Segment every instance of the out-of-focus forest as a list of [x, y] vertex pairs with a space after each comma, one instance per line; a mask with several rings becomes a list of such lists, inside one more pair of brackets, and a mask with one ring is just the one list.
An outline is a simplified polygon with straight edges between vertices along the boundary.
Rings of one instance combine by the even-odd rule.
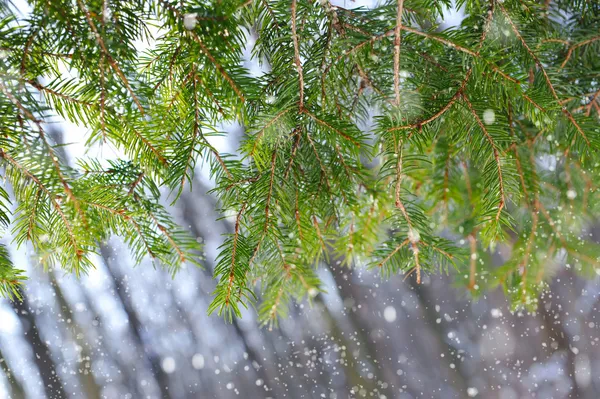
[[[167, 272], [148, 263], [133, 268], [127, 251], [118, 241], [105, 242], [95, 264], [97, 268], [81, 279], [59, 270], [41, 271], [36, 256], [25, 249], [13, 252], [14, 258], [31, 276], [24, 289], [23, 302], [0, 301], [0, 397], [5, 398], [364, 398], [600, 398], [600, 365], [598, 305], [600, 282], [579, 279], [566, 265], [556, 264], [558, 273], [548, 292], [542, 297], [536, 314], [512, 313], [500, 289], [474, 301], [452, 287], [451, 279], [443, 275], [426, 276], [421, 285], [397, 275], [387, 280], [357, 264], [354, 268], [343, 267], [340, 259], [331, 258], [320, 270], [328, 292], [295, 306], [274, 330], [259, 326], [253, 308], [231, 324], [206, 313], [214, 285], [211, 267], [223, 234], [232, 231], [232, 222], [217, 215], [215, 199], [208, 194], [209, 184], [198, 173], [192, 192], [185, 192], [173, 212], [205, 246], [205, 270], [190, 266], [180, 271], [173, 280]], [[65, 142], [61, 134], [55, 132], [56, 143]]]

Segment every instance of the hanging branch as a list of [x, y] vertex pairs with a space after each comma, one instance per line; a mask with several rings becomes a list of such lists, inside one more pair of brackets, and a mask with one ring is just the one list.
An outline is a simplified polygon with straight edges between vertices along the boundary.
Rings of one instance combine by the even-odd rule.
[[299, 107], [300, 111], [304, 111], [304, 82], [303, 71], [301, 62], [300, 57], [299, 44], [297, 32], [296, 22], [297, 0], [292, 0], [291, 13], [292, 36], [294, 49], [294, 60], [297, 70], [298, 74], [299, 86]]
[[394, 48], [394, 83], [395, 101], [397, 106], [401, 105], [400, 104], [400, 76], [399, 78], [400, 70], [401, 32], [402, 28], [402, 19], [404, 0], [397, 0], [397, 12], [395, 33]]
[[145, 113], [140, 101], [134, 92], [130, 85], [128, 80], [125, 75], [121, 70], [116, 62], [112, 57], [109, 52], [104, 42], [93, 21], [89, 12], [82, 1], [83, 0], [76, 0], [79, 6], [83, 12], [87, 21], [95, 36], [96, 40], [109, 63], [121, 80], [130, 94], [137, 107], [142, 115]]
[[501, 213], [504, 208], [506, 204], [506, 195], [504, 185], [504, 181], [499, 151], [495, 142], [482, 121], [473, 107], [467, 96], [463, 93], [462, 97], [472, 114], [474, 118], [484, 134], [487, 140], [492, 148], [493, 153], [493, 157], [495, 161], [497, 167], [499, 183], [499, 200], [497, 213], [495, 219], [499, 221]]
[[[504, 14], [512, 29], [515, 34], [534, 61], [543, 75], [547, 85], [556, 101], [561, 102], [554, 87], [544, 67], [538, 58], [528, 45], [522, 36], [503, 5], [499, 3], [499, 6]], [[563, 113], [566, 115], [570, 122], [574, 125], [578, 132], [589, 146], [590, 142], [586, 135], [574, 118], [570, 111], [565, 107], [563, 107]]]

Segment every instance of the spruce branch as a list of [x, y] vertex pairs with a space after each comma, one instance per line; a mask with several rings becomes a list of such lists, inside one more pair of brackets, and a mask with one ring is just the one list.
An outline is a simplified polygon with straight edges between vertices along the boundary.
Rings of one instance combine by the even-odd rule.
[[499, 151], [496, 143], [490, 134], [466, 95], [463, 92], [462, 97], [483, 133], [486, 139], [489, 143], [492, 149], [493, 157], [497, 167], [499, 190], [499, 201], [497, 207], [497, 212], [495, 217], [496, 221], [500, 221], [500, 215], [506, 204], [507, 199], [504, 184], [504, 180]]
[[[556, 101], [560, 103], [560, 99], [544, 67], [539, 59], [529, 46], [510, 17], [503, 4], [498, 4], [504, 14], [514, 33], [532, 58], [542, 73], [546, 83]], [[565, 107], [563, 107], [563, 112], [572, 124], [574, 125], [578, 132], [589, 146], [590, 142], [586, 135], [574, 118], [571, 112]]]
[[124, 85], [130, 94], [141, 114], [144, 115], [144, 109], [139, 99], [133, 90], [127, 78], [111, 55], [103, 39], [93, 21], [89, 11], [88, 10], [82, 0], [77, 0], [77, 3], [84, 15], [86, 20], [90, 27], [94, 35], [96, 40], [109, 64], [122, 81]]
[[395, 101], [397, 106], [401, 105], [400, 104], [400, 63], [401, 41], [402, 19], [404, 0], [397, 0], [397, 12], [394, 45], [394, 83]]
[[297, 0], [292, 0], [291, 11], [291, 15], [292, 37], [294, 49], [294, 63], [295, 63], [298, 75], [299, 87], [299, 107], [300, 111], [304, 111], [304, 81], [302, 65], [300, 57], [299, 40], [298, 40], [296, 16], [297, 8]]
[[[201, 168], [210, 178], [219, 211], [232, 218], [231, 230], [220, 247], [214, 269], [216, 285], [209, 309], [231, 319], [257, 300], [259, 319], [273, 328], [292, 300], [300, 300], [321, 286], [317, 274], [323, 257], [342, 255], [346, 266], [369, 264], [385, 275], [400, 273], [420, 281], [437, 270], [449, 273], [474, 296], [501, 284], [515, 306], [531, 307], [544, 279], [553, 275], [538, 255], [538, 251], [557, 264], [563, 255], [581, 271], [598, 266], [599, 247], [588, 241], [582, 231], [598, 213], [600, 92], [596, 86], [598, 23], [586, 9], [561, 0], [556, 5], [570, 17], [559, 21], [546, 17], [544, 9], [510, 1], [464, 1], [465, 19], [458, 25], [440, 31], [443, 9], [430, 1], [392, 1], [370, 8], [350, 8], [292, 0], [178, 2], [170, 0], [132, 0], [118, 3], [56, 0], [33, 8], [27, 19], [13, 13], [13, 8], [0, 7], [0, 160], [12, 196], [0, 189], [0, 223], [13, 231], [17, 246], [30, 241], [42, 260], [79, 272], [93, 266], [91, 254], [113, 234], [124, 238], [137, 264], [148, 257], [175, 272], [183, 262], [197, 263], [198, 247], [161, 204], [163, 192], [176, 202]], [[90, 130], [87, 147], [98, 143], [116, 147], [122, 160], [97, 159], [83, 151], [72, 165], [50, 135], [49, 125], [61, 118]], [[20, 277], [0, 248], [0, 295], [17, 295]], [[230, 155], [217, 149], [213, 136], [232, 143], [234, 136], [215, 127], [234, 123], [244, 127], [247, 135]], [[483, 256], [501, 242], [513, 250], [503, 266], [492, 268]], [[259, 73], [248, 70], [248, 54], [263, 68]], [[141, 52], [136, 47], [141, 40], [149, 47]], [[9, 199], [17, 211], [9, 213]]]

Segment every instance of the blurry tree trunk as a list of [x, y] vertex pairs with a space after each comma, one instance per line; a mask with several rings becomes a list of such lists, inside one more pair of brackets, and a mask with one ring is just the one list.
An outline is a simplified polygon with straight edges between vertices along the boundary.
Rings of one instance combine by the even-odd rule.
[[[351, 388], [355, 386], [364, 386], [370, 393], [375, 388], [374, 384], [362, 377], [358, 371], [359, 366], [355, 360], [352, 348], [356, 345], [349, 341], [345, 336], [338, 322], [324, 302], [321, 295], [318, 295], [315, 299], [315, 303], [322, 307], [322, 312], [323, 318], [329, 327], [332, 341], [340, 344], [340, 346], [345, 346], [347, 355], [341, 362], [344, 368], [344, 374], [346, 381], [346, 387], [349, 397], [353, 396], [350, 392]], [[364, 344], [361, 341], [361, 346]]]
[[23, 387], [20, 382], [15, 376], [3, 355], [0, 350], [0, 368], [4, 373], [9, 384], [9, 398], [14, 399], [25, 399], [25, 393]]
[[[372, 364], [373, 372], [375, 376], [374, 381], [393, 381], [395, 376], [392, 375], [392, 370], [384, 370], [380, 369], [386, 365], [385, 355], [380, 356], [369, 334], [370, 328], [370, 324], [368, 320], [364, 320], [355, 312], [350, 309], [347, 314], [351, 327], [351, 331], [355, 332], [361, 347], [365, 349], [364, 357]], [[344, 268], [340, 266], [344, 262], [337, 262], [341, 260], [335, 257], [333, 251], [330, 251], [330, 261], [328, 265], [335, 282], [337, 288], [343, 303], [345, 299], [351, 299], [358, 303], [363, 298], [358, 298], [359, 295], [352, 281], [352, 277], [355, 271], [351, 268]], [[349, 276], [346, 280], [344, 274]], [[383, 375], [388, 373], [387, 377]]]
[[93, 356], [90, 352], [85, 338], [86, 336], [85, 332], [77, 322], [70, 305], [64, 296], [53, 271], [49, 273], [50, 280], [50, 284], [53, 290], [64, 320], [71, 320], [71, 323], [65, 325], [71, 336], [71, 340], [76, 343], [81, 350], [80, 354], [79, 365], [77, 369], [78, 377], [82, 385], [82, 390], [85, 395], [86, 399], [100, 399], [102, 390], [95, 380], [92, 366]]
[[[549, 338], [557, 344], [555, 351], [563, 351], [565, 356], [565, 368], [564, 372], [571, 382], [571, 390], [570, 397], [575, 398], [582, 399], [586, 397], [579, 387], [577, 382], [575, 365], [576, 359], [576, 355], [572, 350], [570, 344], [570, 339], [568, 333], [563, 326], [564, 321], [559, 317], [555, 317], [556, 313], [552, 310], [552, 302], [544, 300], [542, 300], [538, 307], [544, 328]], [[556, 298], [560, 298], [560, 295], [556, 295]]]
[[127, 315], [132, 335], [137, 346], [145, 355], [145, 357], [149, 363], [150, 370], [161, 393], [161, 399], [170, 399], [171, 395], [169, 389], [169, 377], [164, 371], [161, 366], [161, 359], [155, 351], [147, 347], [142, 337], [143, 326], [134, 307], [126, 286], [123, 282], [123, 277], [118, 270], [118, 266], [113, 265], [110, 259], [110, 251], [103, 243], [100, 247], [100, 252], [108, 274], [112, 280], [115, 287], [115, 291]]
[[13, 307], [21, 321], [25, 335], [31, 346], [34, 355], [33, 358], [35, 363], [38, 368], [44, 387], [45, 394], [48, 399], [63, 399], [67, 397], [50, 352], [49, 348], [40, 336], [38, 327], [34, 316], [29, 307], [27, 297], [24, 292], [22, 296], [22, 301], [16, 301], [12, 302]]
[[[413, 290], [417, 297], [421, 308], [425, 317], [424, 323], [435, 337], [440, 347], [440, 352], [445, 355], [437, 359], [441, 363], [440, 368], [443, 374], [447, 373], [451, 385], [459, 395], [464, 396], [467, 392], [468, 385], [467, 382], [467, 377], [462, 374], [459, 360], [453, 361], [453, 353], [457, 352], [456, 348], [449, 344], [446, 338], [446, 334], [441, 324], [436, 323], [437, 314], [435, 311], [434, 295], [430, 295], [428, 287], [424, 284], [417, 283], [416, 279], [409, 277], [407, 282]], [[450, 367], [453, 362], [455, 367]]]

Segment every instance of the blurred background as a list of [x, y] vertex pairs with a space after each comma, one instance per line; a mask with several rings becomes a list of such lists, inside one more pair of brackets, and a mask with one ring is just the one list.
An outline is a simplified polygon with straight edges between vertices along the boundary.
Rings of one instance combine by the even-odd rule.
[[[224, 233], [232, 232], [232, 219], [220, 219], [215, 199], [207, 193], [212, 185], [199, 166], [192, 192], [185, 192], [173, 211], [180, 223], [205, 245], [205, 270], [190, 266], [180, 271], [173, 280], [166, 271], [154, 267], [150, 262], [134, 267], [127, 249], [117, 240], [104, 243], [91, 274], [78, 278], [61, 270], [41, 270], [37, 256], [26, 248], [10, 248], [16, 267], [26, 270], [29, 277], [21, 303], [0, 299], [0, 398], [157, 398], [164, 399], [195, 398], [470, 398], [600, 398], [600, 367], [599, 316], [600, 280], [580, 280], [566, 265], [556, 264], [557, 275], [534, 314], [511, 312], [501, 290], [494, 291], [473, 302], [462, 289], [454, 289], [451, 276], [426, 276], [421, 285], [397, 275], [386, 281], [362, 265], [345, 269], [336, 258], [319, 266], [326, 293], [292, 307], [290, 315], [272, 330], [258, 325], [253, 308], [244, 312], [243, 318], [228, 324], [218, 317], [205, 314], [216, 282], [212, 278], [213, 262]], [[61, 156], [82, 155], [85, 130], [58, 120], [53, 134], [56, 143], [72, 143]], [[213, 144], [232, 153], [243, 133], [239, 127], [230, 126], [227, 141]], [[447, 24], [460, 22], [461, 13], [449, 10]], [[94, 155], [114, 157], [109, 147]], [[351, 3], [355, 6], [372, 3], [366, 0]], [[246, 68], [257, 70], [250, 59]], [[591, 233], [600, 240], [600, 230]]]

